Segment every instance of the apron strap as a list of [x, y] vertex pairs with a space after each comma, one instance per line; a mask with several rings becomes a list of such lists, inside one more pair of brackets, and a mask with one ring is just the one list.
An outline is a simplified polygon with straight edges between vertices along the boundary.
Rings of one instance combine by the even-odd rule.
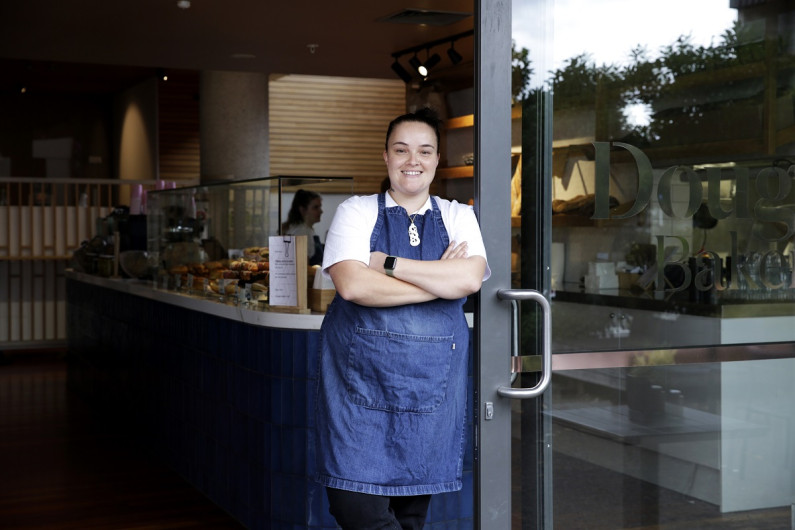
[[376, 243], [378, 239], [380, 232], [384, 225], [385, 199], [386, 191], [382, 194], [378, 194], [378, 214], [377, 219], [375, 225], [371, 234], [370, 243], [370, 252], [374, 251], [376, 247]]
[[443, 221], [442, 217], [441, 212], [435, 199], [433, 195], [430, 198], [432, 207], [433, 217], [436, 223], [440, 233], [444, 248], [448, 247], [450, 243], [449, 235]]

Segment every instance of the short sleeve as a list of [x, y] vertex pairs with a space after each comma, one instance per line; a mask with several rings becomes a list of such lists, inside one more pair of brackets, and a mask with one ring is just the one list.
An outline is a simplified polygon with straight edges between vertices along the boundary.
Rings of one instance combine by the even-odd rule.
[[334, 215], [326, 238], [322, 268], [324, 276], [328, 277], [327, 269], [336, 263], [347, 260], [356, 260], [369, 265], [370, 255], [370, 239], [377, 217], [377, 196], [354, 196], [341, 203]]
[[444, 205], [443, 214], [450, 239], [458, 243], [466, 241], [468, 245], [468, 254], [471, 256], [481, 256], [487, 260], [487, 265], [484, 275], [483, 281], [489, 278], [491, 273], [488, 263], [485, 247], [477, 218], [471, 206], [452, 201]]

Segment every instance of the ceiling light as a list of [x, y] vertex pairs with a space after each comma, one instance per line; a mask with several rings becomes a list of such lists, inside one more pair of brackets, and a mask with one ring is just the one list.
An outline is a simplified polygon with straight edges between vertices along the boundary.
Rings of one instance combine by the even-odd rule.
[[454, 66], [461, 62], [463, 58], [454, 48], [454, 43], [451, 43], [451, 47], [447, 50], [447, 54], [451, 61]]
[[394, 62], [391, 67], [396, 74], [406, 83], [410, 82], [412, 78], [411, 74], [400, 64], [396, 58]]
[[[428, 77], [429, 70], [435, 66], [441, 61], [441, 57], [437, 52], [430, 56], [430, 50], [437, 46], [449, 43], [450, 47], [446, 52], [454, 66], [461, 62], [463, 58], [454, 48], [455, 41], [463, 38], [472, 36], [475, 30], [467, 30], [467, 31], [432, 41], [416, 46], [400, 50], [391, 54], [395, 61], [392, 67], [399, 76], [405, 80], [404, 76], [398, 69], [403, 70], [398, 62], [402, 56], [414, 53], [412, 58], [408, 61], [412, 68], [424, 79]], [[424, 49], [426, 53], [426, 62], [423, 64], [416, 54]]]
[[415, 55], [409, 60], [409, 64], [419, 73], [424, 76], [425, 74], [422, 73], [422, 64], [415, 52]]
[[441, 59], [438, 53], [435, 53], [429, 57], [424, 64], [426, 71], [428, 71], [439, 63]]
[[177, 2], [177, 6], [181, 9], [189, 9], [191, 6], [191, 1], [189, 0], [178, 0]]

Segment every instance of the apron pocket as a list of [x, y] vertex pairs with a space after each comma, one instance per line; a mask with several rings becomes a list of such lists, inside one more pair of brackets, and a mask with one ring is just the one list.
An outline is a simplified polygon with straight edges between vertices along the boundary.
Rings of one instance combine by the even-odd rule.
[[437, 409], [444, 400], [449, 377], [451, 360], [454, 348], [453, 335], [443, 336], [413, 335], [356, 327], [349, 350], [346, 378], [349, 399], [355, 404], [384, 411], [430, 413]]

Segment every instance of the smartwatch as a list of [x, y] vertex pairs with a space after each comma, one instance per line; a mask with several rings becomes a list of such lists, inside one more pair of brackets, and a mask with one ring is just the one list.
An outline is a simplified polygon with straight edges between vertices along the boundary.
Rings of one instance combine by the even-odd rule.
[[386, 256], [384, 263], [384, 270], [387, 276], [394, 277], [394, 270], [396, 266], [397, 258], [394, 256]]

